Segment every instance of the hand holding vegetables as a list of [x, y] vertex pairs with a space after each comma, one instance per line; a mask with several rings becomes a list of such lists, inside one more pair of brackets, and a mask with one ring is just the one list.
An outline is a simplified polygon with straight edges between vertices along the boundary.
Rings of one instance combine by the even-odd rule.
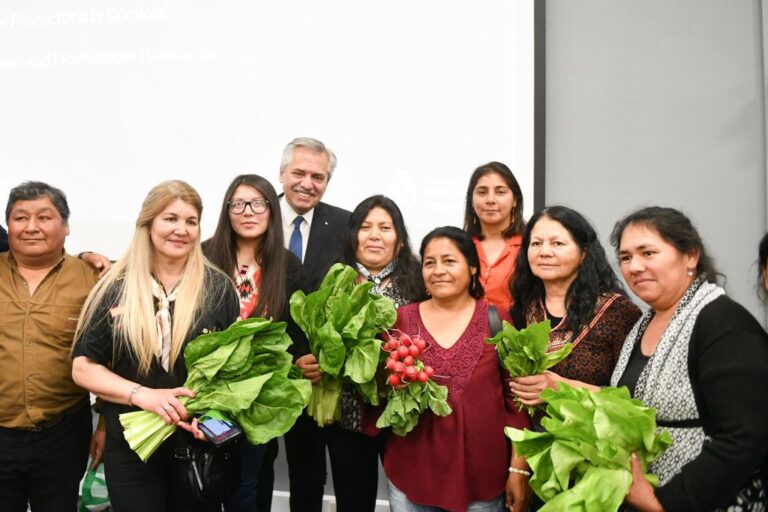
[[540, 374], [514, 378], [509, 383], [510, 390], [517, 397], [519, 402], [524, 405], [530, 407], [534, 407], [542, 404], [543, 402], [540, 397], [541, 392], [545, 389], [557, 389], [557, 382], [566, 382], [563, 378], [551, 371], [545, 371]]
[[[531, 324], [525, 329], [519, 330], [504, 320], [502, 329], [494, 337], [487, 339], [486, 343], [495, 345], [500, 361], [516, 382], [511, 384], [512, 391], [521, 398], [521, 403], [528, 406], [528, 412], [532, 415], [535, 411], [534, 405], [540, 403], [539, 394], [544, 388], [553, 387], [556, 374], [544, 374], [547, 369], [557, 364], [570, 354], [573, 345], [567, 344], [557, 351], [547, 352], [549, 344], [550, 320]], [[521, 377], [531, 377], [527, 379], [517, 379]]]
[[188, 420], [188, 413], [182, 402], [178, 397], [187, 397], [191, 398], [195, 396], [195, 392], [183, 387], [179, 387], [171, 389], [154, 389], [142, 386], [136, 390], [135, 394], [131, 394], [131, 403], [136, 406], [146, 411], [153, 412], [159, 416], [168, 424], [178, 424], [179, 422]]
[[380, 341], [375, 337], [393, 325], [396, 318], [394, 303], [388, 298], [370, 293], [373, 283], [368, 282], [356, 284], [357, 270], [342, 264], [335, 264], [329, 270], [317, 291], [306, 295], [301, 291], [294, 292], [290, 300], [291, 315], [301, 329], [306, 333], [311, 350], [322, 373], [321, 378], [311, 372], [316, 370], [306, 365], [314, 364], [308, 359], [302, 362], [305, 375], [313, 380], [313, 389], [307, 411], [321, 427], [339, 419], [341, 391], [343, 382], [352, 384], [363, 399], [372, 404], [378, 404], [378, 388], [374, 378], [380, 359]]
[[198, 337], [187, 345], [184, 354], [188, 377], [183, 387], [171, 389], [156, 389], [140, 388], [131, 394], [133, 403], [146, 410], [121, 414], [119, 418], [124, 428], [124, 436], [131, 448], [145, 461], [178, 426], [192, 432], [197, 436], [194, 420], [190, 423], [182, 421], [190, 413], [213, 415], [234, 420], [244, 432], [250, 444], [261, 444], [286, 432], [294, 423], [309, 400], [312, 385], [292, 372], [291, 355], [286, 351], [292, 340], [285, 334], [285, 323], [256, 318], [235, 323], [224, 331], [208, 333]]
[[296, 361], [296, 365], [301, 371], [304, 378], [309, 380], [313, 384], [317, 384], [322, 378], [322, 372], [319, 364], [314, 354], [310, 353], [300, 357]]
[[426, 348], [426, 342], [419, 336], [412, 337], [405, 333], [387, 335], [388, 339], [381, 348], [390, 354], [384, 366], [389, 372], [388, 378], [387, 405], [375, 425], [379, 428], [391, 427], [394, 434], [404, 436], [418, 424], [420, 415], [428, 409], [440, 416], [446, 416], [453, 411], [447, 402], [448, 391], [446, 387], [435, 383], [432, 379], [434, 372], [433, 367], [423, 364], [419, 357]]
[[654, 489], [643, 471], [642, 464], [636, 454], [633, 454], [631, 459], [632, 475], [632, 484], [629, 492], [625, 500], [627, 504], [631, 505], [635, 510], [646, 512], [664, 512], [663, 507], [655, 495]]
[[[641, 401], [631, 398], [626, 388], [604, 388], [596, 393], [560, 384], [558, 390], [547, 389], [542, 392], [542, 399], [547, 403], [546, 416], [540, 421], [546, 432], [537, 432], [507, 428], [506, 433], [512, 440], [516, 456], [526, 457], [533, 472], [530, 482], [531, 487], [546, 504], [540, 511], [618, 511], [633, 482], [631, 459], [633, 452], [642, 468], [657, 459], [672, 441], [668, 433], [656, 434], [655, 410], [644, 406]], [[649, 481], [655, 481], [655, 477], [649, 476]]]

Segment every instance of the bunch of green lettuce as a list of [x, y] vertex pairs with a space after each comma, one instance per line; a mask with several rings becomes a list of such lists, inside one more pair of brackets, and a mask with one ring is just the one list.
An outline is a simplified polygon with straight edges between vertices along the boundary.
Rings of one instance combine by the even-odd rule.
[[381, 428], [391, 427], [392, 432], [400, 436], [405, 436], [417, 425], [421, 414], [428, 409], [438, 416], [447, 416], [453, 412], [447, 401], [448, 387], [436, 383], [431, 379], [426, 382], [412, 382], [401, 388], [389, 388], [388, 393], [387, 404], [384, 410], [376, 422], [376, 427]]
[[[503, 328], [494, 336], [486, 340], [486, 343], [495, 345], [500, 361], [513, 378], [540, 374], [558, 363], [570, 354], [572, 347], [570, 343], [555, 351], [547, 352], [551, 330], [549, 318], [541, 322], [530, 324], [524, 329], [518, 330], [508, 322], [503, 321]], [[535, 407], [528, 407], [529, 414], [533, 415], [536, 409]]]
[[[546, 504], [540, 511], [615, 511], [620, 507], [632, 484], [631, 453], [635, 452], [644, 468], [659, 457], [673, 442], [667, 431], [657, 435], [655, 409], [645, 407], [641, 401], [631, 398], [627, 388], [605, 387], [597, 393], [559, 383], [558, 390], [546, 389], [541, 394], [542, 400], [547, 403], [546, 416], [540, 421], [545, 433], [506, 427], [506, 434], [512, 441], [516, 455], [526, 457], [533, 472], [530, 482], [531, 487]], [[649, 473], [648, 477], [653, 485], [657, 485], [657, 478]]]
[[329, 269], [318, 290], [307, 295], [300, 291], [295, 292], [290, 299], [290, 308], [292, 317], [307, 336], [311, 352], [315, 355], [324, 374], [322, 380], [313, 386], [312, 394], [307, 412], [322, 426], [339, 419], [342, 382], [351, 382], [367, 402], [378, 405], [378, 388], [374, 378], [381, 358], [386, 356], [380, 349], [379, 334], [393, 325], [396, 319], [396, 311], [393, 301], [388, 298], [370, 293], [373, 283], [356, 284], [357, 270], [342, 264], [335, 264]]
[[[310, 398], [311, 385], [292, 364], [292, 358], [286, 349], [293, 343], [285, 332], [285, 323], [253, 318], [235, 323], [226, 330], [204, 334], [189, 343], [184, 352], [188, 376], [183, 386], [196, 392], [195, 398], [179, 397], [189, 414], [198, 414], [232, 420], [240, 426], [251, 444], [262, 444], [287, 432], [293, 425]], [[119, 419], [124, 428], [124, 438], [144, 462], [177, 427], [172, 424], [167, 426], [158, 414], [146, 410], [120, 414]]]

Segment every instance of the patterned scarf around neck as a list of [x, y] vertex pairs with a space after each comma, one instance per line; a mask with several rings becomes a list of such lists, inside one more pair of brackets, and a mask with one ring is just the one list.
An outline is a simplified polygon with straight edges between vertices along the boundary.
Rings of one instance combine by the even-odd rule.
[[386, 266], [375, 276], [371, 274], [365, 266], [358, 262], [356, 262], [356, 266], [359, 273], [370, 282], [374, 283], [374, 286], [370, 292], [379, 295], [386, 295], [381, 287], [381, 283], [394, 272], [396, 265], [394, 261], [393, 261]]
[[172, 336], [172, 320], [170, 312], [170, 303], [175, 301], [178, 287], [174, 286], [170, 293], [166, 294], [163, 286], [153, 277], [151, 284], [152, 288], [152, 293], [157, 302], [156, 322], [157, 332], [157, 340], [155, 350], [155, 355], [160, 361], [163, 368], [169, 372], [170, 351]]

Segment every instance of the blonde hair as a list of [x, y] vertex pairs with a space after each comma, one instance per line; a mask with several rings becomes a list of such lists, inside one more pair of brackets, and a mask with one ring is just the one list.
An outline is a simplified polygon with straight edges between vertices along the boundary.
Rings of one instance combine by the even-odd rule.
[[[135, 357], [140, 375], [146, 375], [151, 367], [157, 341], [154, 300], [152, 289], [153, 246], [150, 236], [152, 221], [174, 200], [179, 199], [193, 206], [200, 216], [202, 212], [202, 202], [198, 192], [185, 182], [178, 179], [159, 183], [149, 192], [142, 205], [132, 242], [124, 255], [114, 264], [91, 292], [86, 301], [76, 329], [75, 339], [79, 340], [86, 325], [106, 319], [94, 317], [96, 311], [103, 302], [109, 290], [119, 289], [117, 304], [120, 317], [113, 322], [113, 335], [116, 342], [114, 353], [119, 353], [120, 348], [127, 348]], [[169, 366], [171, 370], [180, 355], [182, 347], [195, 319], [205, 300], [204, 282], [207, 268], [213, 268], [203, 255], [199, 235], [195, 240], [177, 288], [177, 297], [174, 308]]]

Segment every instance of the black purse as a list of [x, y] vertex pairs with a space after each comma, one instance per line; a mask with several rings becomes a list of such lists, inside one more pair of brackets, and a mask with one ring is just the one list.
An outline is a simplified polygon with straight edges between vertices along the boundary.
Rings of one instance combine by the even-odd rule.
[[235, 493], [240, 486], [241, 474], [241, 439], [236, 439], [222, 446], [217, 447], [210, 443], [197, 440], [189, 436], [178, 436], [178, 444], [174, 452], [174, 459], [177, 475], [177, 483], [176, 496], [195, 504], [201, 504], [213, 502]]

